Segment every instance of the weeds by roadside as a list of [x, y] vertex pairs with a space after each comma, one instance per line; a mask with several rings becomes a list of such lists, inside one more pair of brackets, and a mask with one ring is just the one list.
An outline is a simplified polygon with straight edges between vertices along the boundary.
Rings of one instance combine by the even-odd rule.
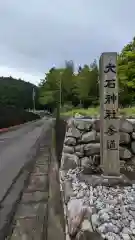
[[[64, 112], [65, 111], [61, 112], [62, 117], [63, 116], [73, 116], [77, 113], [78, 113], [84, 116], [98, 116], [100, 113], [100, 108], [98, 107], [94, 107], [96, 108], [90, 108], [86, 109], [80, 108], [74, 108], [71, 110]], [[130, 107], [128, 108], [120, 108], [119, 111], [120, 115], [131, 116], [135, 116], [135, 107]]]

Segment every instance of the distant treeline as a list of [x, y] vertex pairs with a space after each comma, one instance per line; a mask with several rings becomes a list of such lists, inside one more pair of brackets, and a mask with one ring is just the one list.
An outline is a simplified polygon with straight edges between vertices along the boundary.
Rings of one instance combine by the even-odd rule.
[[28, 112], [22, 109], [21, 109], [14, 107], [1, 107], [0, 110], [0, 128], [6, 128], [12, 126], [19, 125], [25, 123], [29, 121], [32, 121], [40, 118], [40, 116], [31, 112]]
[[[54, 109], [61, 99], [61, 106], [68, 106], [75, 107], [80, 105], [81, 107], [86, 108], [93, 106], [99, 105], [100, 102], [99, 97], [99, 73], [98, 64], [95, 59], [92, 63], [87, 63], [83, 65], [78, 67], [77, 72], [73, 61], [65, 61], [65, 67], [61, 68], [52, 68], [45, 74], [45, 78], [41, 81], [40, 86], [40, 103], [45, 104], [49, 106]], [[129, 106], [135, 105], [135, 37], [131, 42], [124, 46], [122, 50], [118, 55], [118, 71], [119, 93], [119, 104], [124, 107]]]
[[38, 103], [38, 87], [28, 82], [23, 81], [20, 79], [15, 79], [11, 77], [0, 77], [0, 128], [3, 128], [11, 126], [20, 124], [37, 119], [39, 116], [33, 113], [31, 113], [24, 110], [29, 109], [33, 109], [33, 99], [32, 97], [33, 93], [33, 89], [34, 87], [35, 95], [35, 103], [36, 109], [40, 109], [44, 107]]
[[35, 101], [36, 109], [40, 109], [43, 108], [42, 105], [40, 105], [38, 100], [39, 96], [39, 94], [38, 87], [31, 83], [23, 81], [24, 80], [19, 79], [15, 79], [11, 77], [0, 77], [0, 107], [3, 106], [15, 106], [16, 108], [27, 109], [33, 109], [33, 97], [32, 99], [33, 93], [33, 89], [34, 87], [35, 95]]

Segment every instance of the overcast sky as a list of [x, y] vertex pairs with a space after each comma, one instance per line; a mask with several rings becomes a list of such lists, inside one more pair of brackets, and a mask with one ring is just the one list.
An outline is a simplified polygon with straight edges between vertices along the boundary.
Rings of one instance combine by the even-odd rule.
[[125, 44], [132, 40], [133, 36], [135, 36], [135, 0], [115, 0], [111, 1], [105, 0], [70, 0], [66, 1], [62, 0], [0, 0], [0, 75], [6, 76], [10, 75], [14, 77], [21, 78], [27, 81], [30, 81], [36, 84], [44, 77], [44, 73], [52, 66], [62, 66], [65, 60], [73, 60], [76, 66], [85, 63], [90, 64], [95, 58], [98, 59], [101, 53], [105, 51], [120, 51]]

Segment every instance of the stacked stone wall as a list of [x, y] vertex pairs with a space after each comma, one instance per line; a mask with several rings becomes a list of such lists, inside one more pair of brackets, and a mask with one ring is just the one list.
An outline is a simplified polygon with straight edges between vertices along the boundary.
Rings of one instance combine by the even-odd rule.
[[[93, 173], [97, 173], [101, 171], [100, 164], [100, 119], [91, 119], [87, 120], [79, 119], [70, 119], [67, 124], [67, 127], [65, 137], [61, 162], [61, 169], [66, 170], [73, 169], [77, 167], [82, 167], [84, 172], [85, 173], [89, 174]], [[120, 162], [121, 167], [125, 167], [125, 166], [130, 164], [131, 166], [135, 166], [135, 120], [130, 120], [120, 119], [120, 127], [119, 131], [120, 135], [120, 146], [119, 150]]]

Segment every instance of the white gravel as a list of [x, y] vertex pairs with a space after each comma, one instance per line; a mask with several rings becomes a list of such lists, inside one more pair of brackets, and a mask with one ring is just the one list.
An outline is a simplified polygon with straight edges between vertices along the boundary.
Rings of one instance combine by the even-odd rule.
[[115, 187], [117, 188], [112, 187], [98, 186], [96, 187], [88, 186], [83, 182], [79, 182], [77, 175], [79, 172], [78, 168], [73, 170], [69, 170], [67, 174], [61, 181], [65, 179], [72, 179], [73, 196], [71, 196], [67, 206], [68, 206], [68, 211], [73, 215], [80, 212], [82, 209], [87, 207], [89, 210], [91, 218], [92, 226], [94, 230], [100, 233], [103, 239], [114, 240], [130, 240], [135, 239], [135, 183], [131, 186], [127, 187]]

